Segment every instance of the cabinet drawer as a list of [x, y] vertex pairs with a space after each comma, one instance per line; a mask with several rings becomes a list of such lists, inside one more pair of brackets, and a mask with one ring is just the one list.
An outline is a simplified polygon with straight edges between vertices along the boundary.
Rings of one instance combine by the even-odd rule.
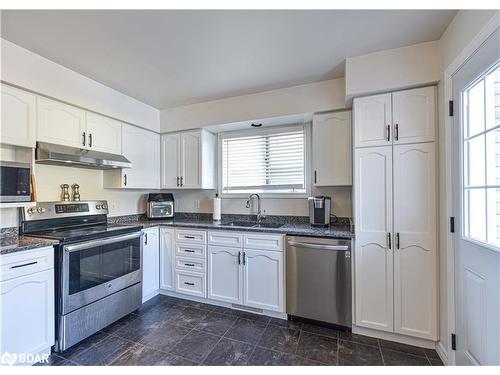
[[204, 231], [188, 230], [182, 230], [176, 229], [176, 241], [181, 242], [191, 243], [204, 244], [206, 243], [206, 232]]
[[202, 244], [193, 244], [185, 243], [187, 244], [181, 243], [176, 243], [176, 255], [179, 255], [191, 257], [200, 257], [205, 258], [206, 252], [206, 246]]
[[203, 272], [204, 274], [206, 267], [206, 263], [204, 258], [196, 258], [192, 257], [178, 256], [175, 260], [175, 266], [177, 270], [186, 270], [190, 271]]
[[206, 297], [206, 286], [205, 274], [185, 271], [176, 271], [176, 291], [180, 293], [184, 293], [201, 297]]
[[30, 250], [17, 253], [1, 255], [0, 260], [0, 281], [8, 280], [14, 278], [54, 268], [54, 251], [53, 247], [45, 247], [43, 248]]
[[243, 238], [242, 234], [228, 232], [218, 231], [208, 232], [208, 242], [210, 245], [214, 245], [234, 247], [241, 248], [242, 246]]
[[244, 234], [244, 248], [254, 249], [259, 250], [264, 250], [283, 251], [283, 235], [275, 235], [253, 234]]

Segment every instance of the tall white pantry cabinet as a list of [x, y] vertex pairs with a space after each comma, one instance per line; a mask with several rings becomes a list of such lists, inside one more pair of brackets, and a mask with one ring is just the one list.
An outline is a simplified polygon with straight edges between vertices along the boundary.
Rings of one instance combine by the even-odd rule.
[[435, 87], [421, 88], [358, 98], [353, 103], [355, 156], [354, 165], [354, 204], [356, 237], [355, 254], [355, 325], [362, 327], [430, 340], [437, 340], [437, 291], [436, 182], [435, 135], [436, 117], [435, 104], [436, 100]]

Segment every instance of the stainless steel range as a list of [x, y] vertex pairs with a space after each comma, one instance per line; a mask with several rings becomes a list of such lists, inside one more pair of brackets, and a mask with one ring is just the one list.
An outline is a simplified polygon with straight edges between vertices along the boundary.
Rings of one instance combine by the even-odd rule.
[[41, 202], [35, 207], [23, 208], [21, 226], [21, 234], [60, 240], [59, 244], [55, 246], [56, 339], [55, 350], [61, 352], [124, 316], [140, 307], [142, 302], [142, 235], [141, 226], [107, 225], [108, 206], [106, 201], [82, 201], [78, 202]]

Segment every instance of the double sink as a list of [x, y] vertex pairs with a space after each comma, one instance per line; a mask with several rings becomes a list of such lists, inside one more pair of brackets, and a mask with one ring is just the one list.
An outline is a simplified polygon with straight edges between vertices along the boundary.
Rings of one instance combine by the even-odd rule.
[[283, 226], [283, 224], [268, 222], [263, 222], [241, 221], [233, 221], [229, 222], [223, 222], [222, 225], [253, 228], [279, 228]]

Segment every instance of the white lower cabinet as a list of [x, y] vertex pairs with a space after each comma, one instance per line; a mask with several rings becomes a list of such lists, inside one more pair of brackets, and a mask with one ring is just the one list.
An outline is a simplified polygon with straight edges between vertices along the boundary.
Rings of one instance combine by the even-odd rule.
[[244, 297], [243, 304], [247, 306], [269, 310], [279, 311], [283, 311], [284, 303], [284, 290], [283, 253], [274, 251], [245, 249], [243, 255], [243, 282], [244, 290], [243, 295]]
[[175, 290], [174, 281], [174, 274], [175, 266], [174, 262], [175, 258], [175, 230], [171, 228], [160, 227], [160, 288], [166, 290]]
[[242, 277], [241, 262], [242, 250], [238, 248], [229, 248], [214, 246], [210, 246], [208, 252], [209, 277], [208, 286], [208, 298], [220, 301], [239, 304], [243, 303], [242, 292]]
[[143, 302], [158, 294], [160, 285], [160, 267], [159, 234], [159, 230], [158, 226], [153, 228], [148, 228], [143, 230], [144, 234], [143, 239], [143, 275], [142, 280]]
[[[21, 362], [20, 354], [37, 356], [37, 354], [50, 352], [50, 348], [54, 343], [54, 288], [53, 247], [49, 247], [21, 253], [1, 255], [2, 270], [9, 268], [10, 272], [3, 272], [0, 276], [0, 314], [1, 318], [0, 333], [0, 354], [9, 353], [18, 355], [12, 364], [30, 364]], [[37, 263], [41, 259], [50, 259], [49, 263]]]
[[205, 273], [192, 272], [180, 270], [177, 269], [175, 273], [176, 277], [175, 283], [176, 283], [175, 287], [177, 292], [196, 296], [206, 298], [206, 278]]

